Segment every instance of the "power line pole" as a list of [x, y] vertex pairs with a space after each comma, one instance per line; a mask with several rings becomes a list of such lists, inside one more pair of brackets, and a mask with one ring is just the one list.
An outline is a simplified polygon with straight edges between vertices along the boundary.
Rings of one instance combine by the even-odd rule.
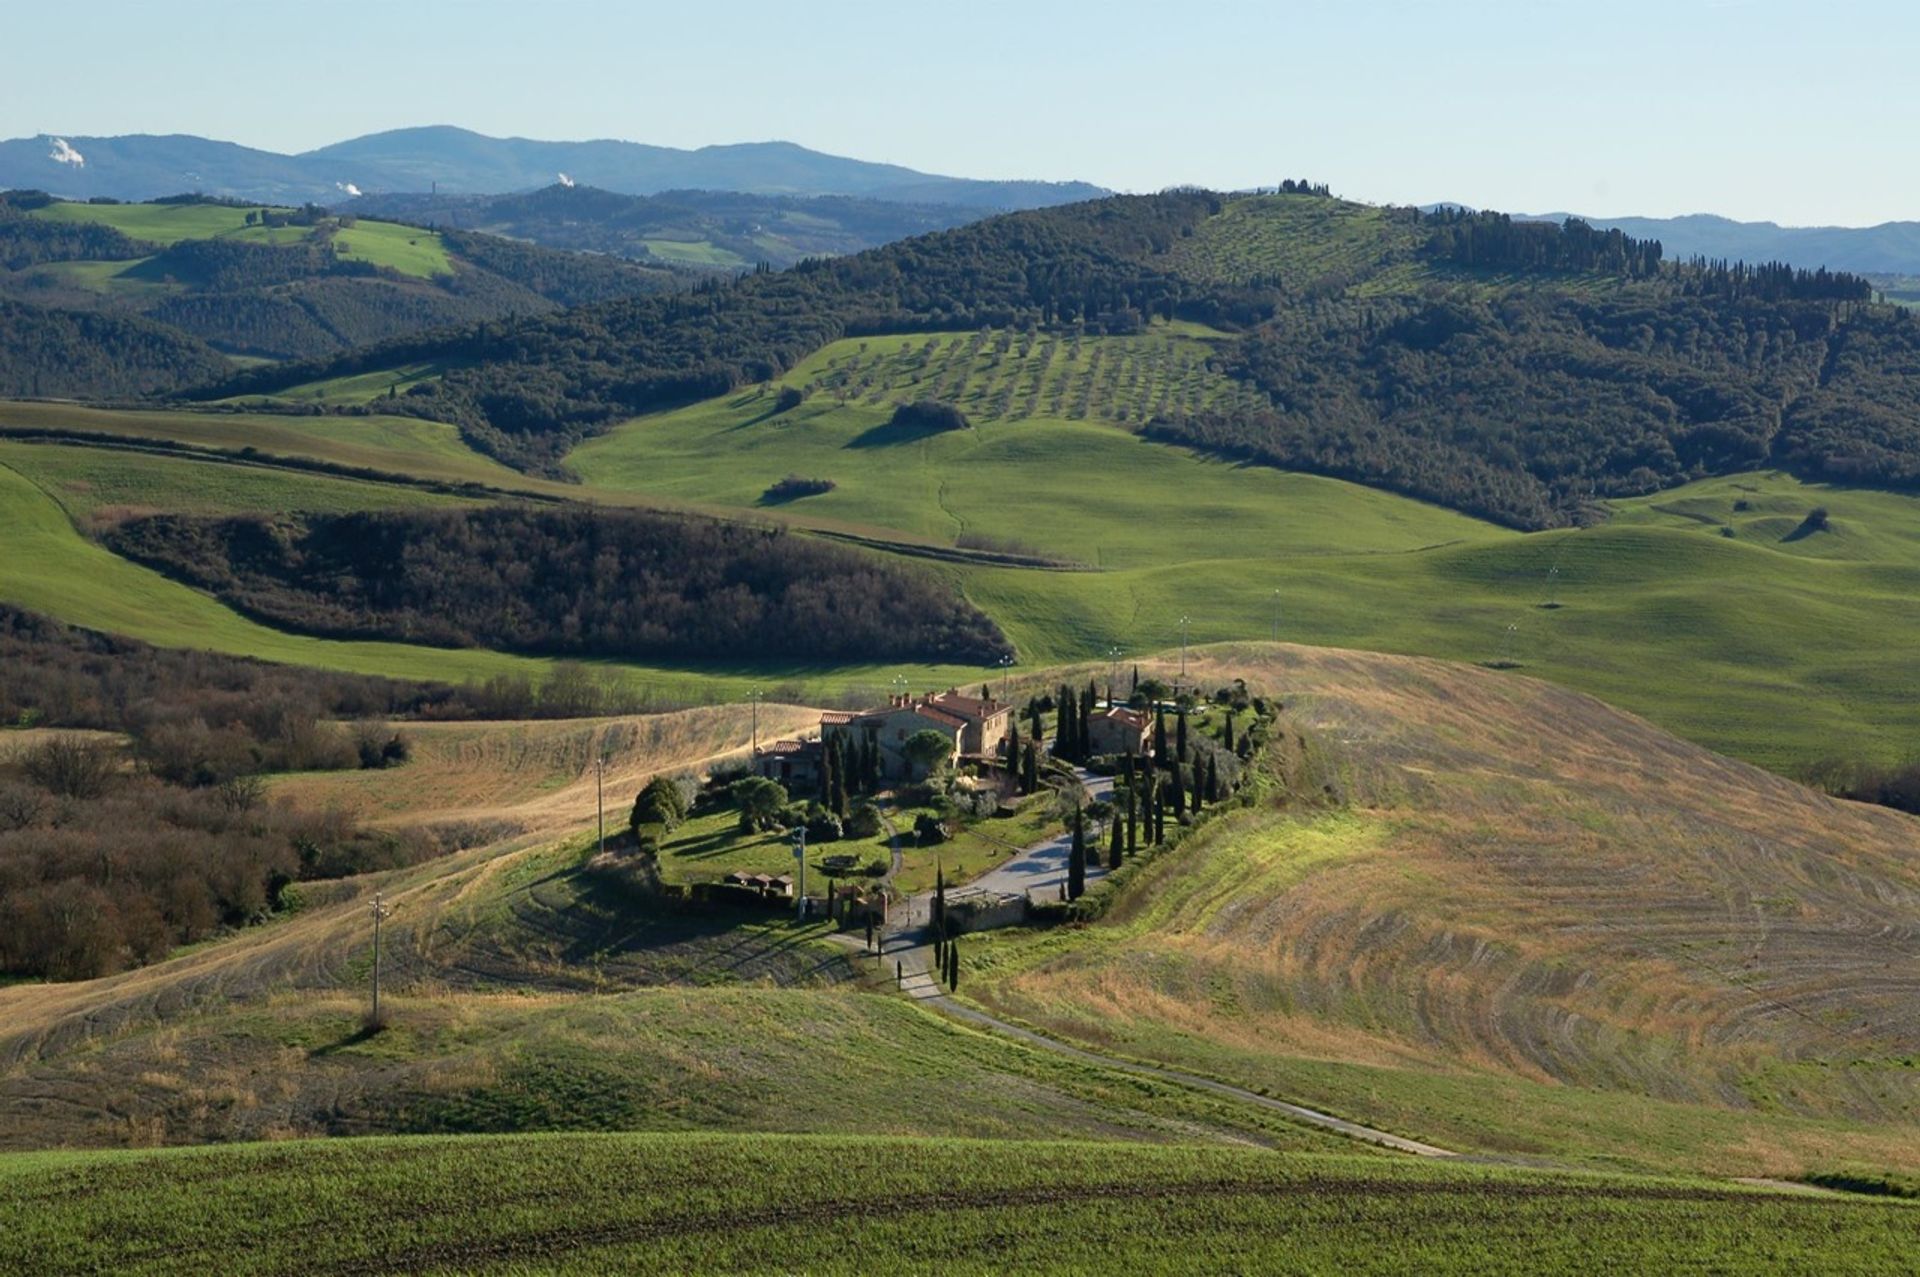
[[372, 997], [370, 1025], [376, 1028], [381, 1025], [380, 996], [380, 967], [382, 923], [392, 912], [384, 903], [382, 893], [376, 893], [371, 909], [374, 925], [372, 971]]
[[796, 921], [804, 921], [806, 898], [806, 863], [805, 859], [806, 843], [806, 833], [804, 825], [795, 828], [793, 854], [798, 864], [798, 888], [796, 896]]
[[1013, 654], [1002, 655], [999, 661], [1002, 671], [1002, 702], [1006, 701], [1009, 687], [1010, 670], [1014, 662]]
[[604, 805], [604, 770], [607, 757], [604, 748], [597, 754], [595, 763], [596, 777], [596, 798], [598, 841], [598, 851], [601, 856], [605, 855]]
[[1181, 667], [1180, 676], [1183, 682], [1187, 675], [1187, 658], [1189, 617], [1184, 615], [1180, 618], [1181, 636]]

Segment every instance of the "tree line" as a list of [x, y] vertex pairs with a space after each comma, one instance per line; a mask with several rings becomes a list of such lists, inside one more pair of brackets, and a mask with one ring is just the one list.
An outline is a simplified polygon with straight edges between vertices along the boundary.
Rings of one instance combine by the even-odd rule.
[[202, 588], [268, 623], [308, 633], [569, 656], [683, 660], [930, 661], [989, 664], [1011, 649], [994, 623], [937, 579], [879, 555], [770, 527], [638, 512], [491, 507], [466, 510], [369, 513], [301, 518], [156, 516], [124, 522], [105, 534], [109, 547]]

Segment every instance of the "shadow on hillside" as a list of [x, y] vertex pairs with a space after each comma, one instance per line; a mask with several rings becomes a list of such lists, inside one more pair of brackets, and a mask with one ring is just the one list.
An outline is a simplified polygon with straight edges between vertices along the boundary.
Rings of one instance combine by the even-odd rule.
[[920, 422], [889, 422], [872, 427], [851, 439], [843, 447], [850, 449], [864, 449], [889, 447], [918, 442], [948, 432], [947, 428]]

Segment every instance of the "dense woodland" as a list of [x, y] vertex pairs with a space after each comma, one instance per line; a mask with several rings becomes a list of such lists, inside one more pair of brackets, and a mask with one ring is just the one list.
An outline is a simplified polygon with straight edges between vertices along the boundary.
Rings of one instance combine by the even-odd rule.
[[[1642, 492], [1729, 469], [1780, 464], [1806, 476], [1905, 486], [1920, 476], [1920, 380], [1911, 376], [1920, 332], [1906, 311], [1868, 303], [1870, 285], [1854, 276], [1765, 265], [1664, 262], [1660, 244], [1583, 225], [1517, 221], [1492, 213], [1392, 211], [1385, 224], [1406, 248], [1385, 253], [1377, 269], [1414, 269], [1422, 283], [1382, 290], [1360, 276], [1292, 292], [1251, 259], [1238, 286], [1183, 276], [1170, 249], [1221, 208], [1222, 196], [1185, 190], [1019, 213], [828, 262], [509, 324], [486, 324], [449, 339], [403, 341], [324, 362], [236, 374], [206, 394], [263, 391], [317, 376], [419, 360], [461, 358], [467, 365], [415, 391], [400, 408], [455, 423], [475, 445], [519, 467], [553, 470], [572, 444], [619, 418], [716, 394], [777, 375], [830, 339], [851, 334], [1000, 325], [1129, 332], [1155, 316], [1197, 320], [1241, 332], [1221, 367], [1266, 392], [1271, 412], [1158, 420], [1148, 429], [1167, 441], [1388, 487], [1527, 529], [1576, 521], [1595, 497]], [[1297, 181], [1282, 199], [1321, 200], [1314, 184]]]
[[451, 846], [445, 835], [369, 833], [336, 813], [297, 813], [265, 798], [258, 776], [265, 771], [401, 765], [406, 755], [405, 737], [387, 724], [384, 716], [459, 705], [454, 689], [282, 667], [207, 653], [170, 651], [76, 629], [0, 605], [0, 721], [14, 727], [87, 729], [117, 736], [0, 733], [0, 972], [66, 979], [103, 974], [163, 956], [173, 945], [256, 920], [289, 903], [290, 884], [414, 862]]
[[230, 363], [206, 344], [174, 328], [132, 315], [67, 311], [0, 298], [0, 395], [111, 398], [157, 394], [226, 374]]
[[106, 535], [112, 548], [203, 588], [268, 623], [313, 634], [506, 649], [550, 655], [684, 660], [866, 661], [915, 660], [989, 664], [1011, 649], [994, 624], [940, 582], [887, 558], [774, 528], [633, 512], [486, 508], [462, 511], [362, 514], [308, 519], [151, 517], [123, 523]]

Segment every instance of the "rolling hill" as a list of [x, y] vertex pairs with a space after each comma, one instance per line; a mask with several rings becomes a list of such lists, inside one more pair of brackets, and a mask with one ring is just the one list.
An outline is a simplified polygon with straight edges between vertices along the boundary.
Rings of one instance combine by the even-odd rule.
[[1122, 1056], [1167, 1061], [1449, 1146], [1513, 1155], [1773, 1173], [1851, 1158], [1913, 1164], [1920, 1110], [1920, 1039], [1907, 1009], [1920, 983], [1920, 877], [1914, 817], [1835, 801], [1676, 740], [1586, 697], [1502, 672], [1351, 652], [1235, 646], [1197, 654], [1195, 676], [1203, 686], [1241, 675], [1285, 698], [1290, 772], [1265, 800], [1225, 815], [1133, 876], [1086, 931], [1007, 933], [985, 946], [971, 996], [1005, 1016]]
[[[550, 250], [491, 236], [328, 214], [315, 208], [254, 207], [181, 199], [146, 204], [76, 203], [20, 191], [0, 195], [0, 300], [8, 305], [0, 383], [13, 393], [99, 397], [151, 393], [206, 379], [230, 364], [212, 352], [253, 360], [312, 356], [439, 327], [552, 311], [556, 308], [682, 286], [685, 280], [669, 268]], [[141, 333], [140, 320], [172, 330], [178, 351], [148, 340], [150, 372], [122, 377], [84, 365], [93, 352], [120, 350]], [[70, 331], [81, 321], [61, 315], [85, 316], [93, 327]]]
[[560, 249], [602, 253], [686, 268], [727, 272], [749, 269], [763, 262], [782, 269], [809, 257], [845, 255], [910, 236], [943, 230], [979, 219], [993, 210], [958, 204], [919, 204], [840, 195], [806, 197], [707, 191], [673, 191], [651, 196], [626, 195], [574, 184], [555, 183], [530, 192], [495, 195], [386, 194], [362, 196], [335, 207], [363, 216], [393, 218], [414, 224], [482, 231]]
[[743, 143], [686, 150], [615, 140], [564, 142], [493, 138], [447, 125], [375, 133], [291, 156], [187, 135], [101, 137], [51, 134], [0, 141], [0, 187], [43, 189], [78, 198], [151, 199], [186, 191], [267, 203], [330, 202], [362, 192], [422, 192], [438, 186], [450, 193], [489, 194], [544, 187], [563, 173], [580, 182], [629, 195], [695, 189], [802, 195], [850, 195], [904, 202], [953, 204], [985, 209], [1023, 208], [1090, 198], [1106, 192], [1082, 182], [986, 181], [924, 174], [904, 167], [831, 156], [787, 142]]
[[1821, 271], [1663, 264], [1660, 245], [1572, 223], [1560, 227], [1493, 216], [1370, 208], [1309, 191], [1235, 198], [1195, 192], [1104, 200], [1005, 216], [847, 257], [749, 277], [690, 296], [632, 299], [449, 337], [394, 342], [329, 360], [247, 371], [198, 393], [210, 398], [272, 394], [294, 384], [434, 361], [448, 370], [412, 389], [410, 410], [458, 425], [473, 445], [523, 469], [552, 471], [571, 447], [632, 415], [708, 398], [780, 376], [835, 339], [1031, 327], [1054, 336], [1123, 337], [1159, 318], [1234, 330], [1210, 365], [1253, 393], [1252, 405], [1221, 413], [1202, 403], [1155, 415], [1149, 433], [1224, 456], [1359, 480], [1526, 529], [1581, 523], [1594, 497], [1639, 495], [1698, 478], [1780, 465], [1806, 478], [1912, 486], [1920, 477], [1920, 433], [1912, 425], [1920, 325], [1906, 308], [1873, 304], [1866, 280]]

